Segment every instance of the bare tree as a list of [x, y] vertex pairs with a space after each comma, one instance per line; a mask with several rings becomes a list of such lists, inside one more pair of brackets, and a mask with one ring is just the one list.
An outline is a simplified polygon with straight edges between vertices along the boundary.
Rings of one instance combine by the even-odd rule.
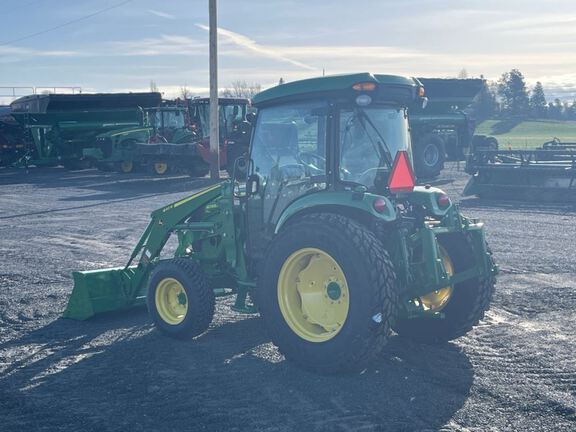
[[151, 80], [150, 83], [150, 92], [159, 92], [158, 86], [154, 80]]
[[192, 93], [188, 87], [187, 88], [187, 84], [184, 84], [184, 85], [180, 87], [180, 90], [179, 97], [184, 100], [190, 99], [192, 97]]
[[248, 98], [252, 98], [253, 96], [261, 91], [261, 84], [257, 83], [248, 83], [244, 80], [236, 80], [231, 83], [229, 87], [224, 88], [220, 93], [221, 96], [225, 97]]
[[469, 78], [469, 76], [467, 70], [464, 68], [462, 68], [458, 74], [458, 79], [465, 79]]

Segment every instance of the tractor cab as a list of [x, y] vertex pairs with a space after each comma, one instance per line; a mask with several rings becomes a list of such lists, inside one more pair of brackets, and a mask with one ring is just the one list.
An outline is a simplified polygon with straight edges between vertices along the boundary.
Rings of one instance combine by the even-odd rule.
[[174, 141], [178, 139], [178, 135], [184, 134], [189, 135], [186, 131], [190, 123], [186, 108], [170, 107], [159, 107], [146, 110], [147, 125], [153, 129], [152, 136], [157, 137], [162, 137], [167, 141]]
[[[219, 136], [222, 141], [228, 139], [234, 135], [239, 129], [243, 128], [246, 118], [248, 108], [250, 103], [248, 99], [240, 98], [218, 98], [219, 110]], [[189, 101], [189, 110], [192, 123], [201, 137], [206, 139], [210, 136], [209, 123], [209, 98], [194, 98]]]
[[264, 223], [275, 225], [286, 207], [300, 197], [316, 191], [359, 190], [380, 195], [390, 195], [389, 180], [397, 156], [401, 151], [406, 157], [402, 160], [411, 164], [411, 147], [408, 120], [408, 107], [424, 103], [423, 90], [418, 80], [394, 76], [359, 74], [317, 78], [285, 84], [260, 93], [252, 100], [258, 111], [250, 152], [251, 168], [248, 189], [254, 192], [252, 198], [261, 203]]

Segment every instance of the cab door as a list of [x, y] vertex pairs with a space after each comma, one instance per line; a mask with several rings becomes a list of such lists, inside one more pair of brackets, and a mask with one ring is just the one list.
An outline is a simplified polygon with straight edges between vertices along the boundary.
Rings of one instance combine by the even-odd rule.
[[248, 244], [248, 254], [255, 258], [260, 258], [273, 236], [276, 223], [288, 205], [304, 195], [323, 190], [327, 187], [327, 140], [328, 104], [320, 102], [288, 104], [259, 109], [250, 151], [251, 163], [251, 174], [249, 184], [256, 184], [253, 193], [249, 193], [246, 202]]

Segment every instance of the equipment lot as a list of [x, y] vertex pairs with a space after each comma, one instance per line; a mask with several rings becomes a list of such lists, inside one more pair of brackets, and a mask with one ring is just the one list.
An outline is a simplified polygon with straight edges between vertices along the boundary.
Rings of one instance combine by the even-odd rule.
[[[161, 431], [190, 430], [352, 431], [363, 430], [514, 430], [571, 431], [576, 429], [576, 232], [576, 206], [467, 199], [460, 203], [465, 214], [486, 221], [488, 239], [501, 270], [493, 305], [485, 321], [467, 336], [442, 346], [425, 346], [393, 338], [384, 354], [359, 376], [325, 377], [304, 372], [285, 362], [269, 341], [258, 317], [239, 315], [228, 308], [230, 300], [219, 300], [212, 328], [194, 341], [180, 342], [166, 338], [153, 329], [144, 310], [107, 316], [84, 322], [59, 319], [72, 289], [71, 271], [123, 265], [148, 222], [151, 211], [208, 185], [209, 179], [100, 173], [94, 170], [68, 172], [56, 167], [29, 171], [0, 169], [0, 422], [4, 431], [35, 430]], [[468, 177], [451, 163], [436, 183], [454, 198], [461, 192]]]

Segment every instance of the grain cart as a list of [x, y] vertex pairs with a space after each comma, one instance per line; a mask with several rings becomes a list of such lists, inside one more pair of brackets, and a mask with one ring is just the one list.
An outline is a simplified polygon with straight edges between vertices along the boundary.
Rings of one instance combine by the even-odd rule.
[[[436, 187], [414, 185], [407, 111], [407, 106], [420, 102], [423, 90], [417, 80], [395, 76], [360, 73], [290, 82], [259, 93], [253, 100], [258, 112], [251, 141], [248, 175], [245, 185], [230, 179], [153, 212], [151, 221], [124, 267], [73, 273], [75, 286], [64, 316], [79, 319], [146, 303], [156, 327], [169, 336], [187, 339], [203, 333], [212, 321], [217, 296], [234, 295], [233, 310], [246, 313], [260, 313], [273, 341], [288, 359], [319, 374], [361, 369], [386, 343], [393, 328], [401, 336], [431, 343], [446, 341], [464, 335], [482, 318], [494, 291], [496, 269], [485, 241], [482, 222], [462, 216], [446, 194]], [[171, 236], [176, 236], [179, 242], [173, 258], [160, 258], [161, 251]]]
[[26, 129], [27, 141], [27, 162], [36, 165], [56, 165], [61, 164], [70, 169], [83, 168], [90, 164], [83, 156], [84, 149], [92, 147], [96, 136], [106, 131], [142, 125], [142, 107], [157, 106], [161, 101], [161, 93], [146, 93], [90, 94], [47, 94], [26, 96], [11, 102], [12, 116]]
[[562, 143], [554, 140], [544, 144], [541, 148], [530, 150], [493, 150], [477, 149], [467, 157], [466, 171], [473, 176], [469, 180], [463, 192], [465, 196], [476, 195], [482, 198], [504, 199], [546, 202], [576, 202], [576, 146], [571, 143]]
[[7, 166], [12, 164], [24, 156], [25, 152], [24, 133], [24, 129], [13, 117], [9, 106], [0, 106], [0, 166]]
[[413, 144], [414, 163], [417, 176], [423, 178], [429, 178], [438, 176], [443, 168], [446, 159], [461, 160], [472, 141], [477, 142], [488, 140], [495, 141], [493, 137], [474, 136], [475, 124], [475, 106], [486, 82], [481, 79], [458, 79], [418, 78], [425, 88], [428, 99], [426, 107], [414, 107], [410, 114], [410, 122]]

